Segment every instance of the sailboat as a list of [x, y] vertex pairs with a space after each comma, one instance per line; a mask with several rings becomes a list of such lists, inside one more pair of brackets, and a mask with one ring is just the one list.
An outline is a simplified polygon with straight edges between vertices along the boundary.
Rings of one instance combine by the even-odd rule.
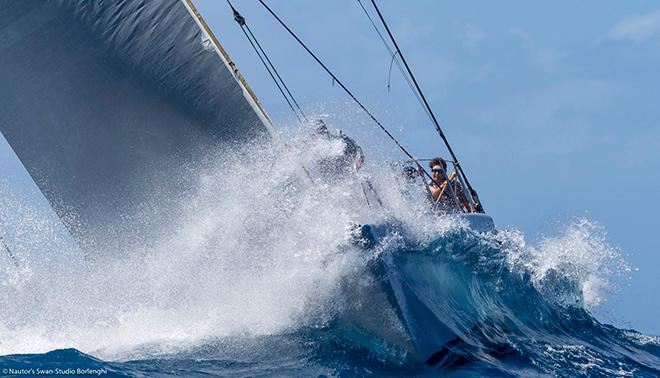
[[[0, 0], [0, 71], [4, 74], [0, 86], [0, 130], [82, 253], [111, 249], [122, 250], [122, 242], [162, 232], [159, 217], [143, 217], [144, 207], [175, 197], [194, 185], [185, 168], [202, 162], [208, 152], [255, 140], [282, 144], [278, 131], [236, 66], [190, 0], [136, 1], [84, 1]], [[460, 338], [460, 331], [444, 320], [438, 297], [449, 295], [451, 272], [426, 255], [384, 256], [381, 266], [383, 300], [391, 302], [407, 332], [406, 347], [416, 361], [434, 363]], [[493, 219], [482, 213], [458, 213], [477, 233], [494, 230]], [[378, 237], [379, 229], [375, 226], [372, 237]]]

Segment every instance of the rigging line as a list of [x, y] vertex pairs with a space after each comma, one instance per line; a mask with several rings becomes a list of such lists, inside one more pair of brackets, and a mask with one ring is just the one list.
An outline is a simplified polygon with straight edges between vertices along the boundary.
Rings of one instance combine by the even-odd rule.
[[258, 41], [247, 24], [245, 26], [249, 34], [250, 34], [261, 51], [266, 60], [270, 65], [273, 71], [282, 84], [282, 85], [288, 94], [305, 121], [308, 121], [306, 116], [293, 95], [273, 64], [266, 53], [263, 49]]
[[252, 46], [255, 50], [259, 58], [282, 95], [290, 108], [300, 123], [303, 122], [293, 106], [289, 99], [286, 95], [284, 91], [269, 68], [261, 55], [250, 38], [243, 27], [241, 29]]
[[456, 165], [465, 180], [465, 182], [474, 198], [477, 206], [477, 211], [483, 212], [482, 206], [475, 192], [461, 166], [446, 137], [442, 131], [438, 122], [419, 85], [399, 47], [376, 3], [375, 0], [371, 0], [372, 3], [391, 40], [399, 54], [402, 61], [423, 101], [426, 108], [430, 114], [437, 131], [445, 143], [446, 146], [454, 161], [456, 161]]
[[[302, 125], [303, 123], [298, 114], [293, 107], [284, 93], [276, 80], [266, 64], [250, 39], [243, 26], [247, 26], [245, 22], [245, 18], [241, 16], [239, 12], [235, 9], [229, 0], [227, 0], [228, 3], [233, 12], [234, 18], [237, 23], [241, 26], [241, 29], [255, 51], [266, 68], [269, 74], [275, 83], [298, 120]], [[300, 164], [306, 176], [313, 185], [314, 181], [309, 171], [304, 164]], [[287, 149], [291, 150], [291, 146], [285, 141], [282, 140], [284, 145]], [[301, 109], [301, 114], [304, 116]]]
[[396, 55], [399, 53], [397, 52], [392, 55], [389, 67], [388, 74], [388, 80], [387, 87], [389, 93], [390, 91], [391, 81], [391, 77], [392, 67], [396, 57]]
[[[269, 74], [273, 80], [283, 96], [296, 117], [301, 125], [304, 125], [303, 121], [293, 107], [291, 103], [276, 80], [271, 72], [266, 65], [264, 61], [261, 57], [259, 53], [255, 47], [255, 51], [266, 68]], [[315, 183], [309, 171], [305, 165], [301, 164], [303, 170], [311, 183]], [[254, 45], [243, 28], [241, 28], [253, 47], [254, 49]], [[290, 149], [290, 146], [285, 142], [285, 146]], [[303, 115], [301, 110], [302, 117], [307, 121], [304, 114]]]
[[[356, 97], [334, 74], [307, 46], [284, 22], [263, 0], [258, 0], [262, 5], [285, 29], [312, 57], [332, 78], [349, 96], [380, 128], [399, 148], [402, 152], [412, 160], [421, 168], [421, 166], [417, 161], [414, 156], [409, 153], [406, 148], [401, 145], [398, 141], [384, 126]], [[434, 183], [438, 184], [429, 173], [422, 169], [425, 175], [431, 179]]]
[[237, 20], [242, 27], [244, 25], [250, 35], [263, 55], [282, 85], [292, 101], [302, 116], [307, 122], [307, 118], [297, 101], [274, 65], [254, 34], [245, 20], [239, 13], [232, 5], [229, 0], [227, 0], [230, 6], [235, 14], [235, 18], [239, 17], [240, 22]]
[[390, 63], [390, 67], [388, 79], [388, 92], [390, 88], [390, 80], [392, 64], [395, 62], [398, 68], [409, 87], [411, 91], [416, 98], [431, 121], [432, 121], [431, 116], [426, 108], [425, 108], [421, 98], [415, 89], [410, 79], [398, 59], [396, 59], [396, 55], [399, 54], [399, 51], [393, 51], [382, 34], [380, 30], [376, 25], [371, 16], [360, 0], [357, 1], [376, 32], [380, 38], [393, 60]]
[[[299, 122], [303, 125], [303, 121], [291, 102], [280, 84], [277, 80], [270, 68], [262, 56], [259, 49], [255, 46], [255, 41], [258, 45], [256, 38], [254, 43], [245, 30], [247, 26], [245, 22], [245, 18], [233, 7], [229, 0], [227, 1], [233, 12], [234, 18], [241, 28], [242, 31], [253, 48], [275, 84]], [[250, 35], [254, 36], [250, 31]], [[303, 118], [305, 118], [303, 113]]]

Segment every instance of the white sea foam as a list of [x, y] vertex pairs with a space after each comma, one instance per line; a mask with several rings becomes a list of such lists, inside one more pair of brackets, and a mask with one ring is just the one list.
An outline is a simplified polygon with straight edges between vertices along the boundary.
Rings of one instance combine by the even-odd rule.
[[[397, 218], [407, 239], [414, 242], [429, 242], [456, 226], [450, 218], [440, 220], [429, 211], [422, 191], [410, 190], [390, 167], [368, 161], [361, 173], [362, 179], [370, 178], [386, 209], [366, 204], [359, 177], [350, 177], [331, 184], [318, 181], [312, 186], [306, 178], [302, 166], [315, 174], [314, 162], [321, 157], [339, 153], [335, 145], [303, 142], [303, 136], [294, 136], [302, 150], [273, 150], [261, 145], [211, 157], [205, 166], [194, 168], [198, 178], [197, 189], [166, 213], [177, 214], [162, 225], [170, 234], [146, 244], [136, 241], [130, 254], [104, 251], [82, 263], [77, 259], [44, 264], [40, 252], [23, 251], [20, 271], [6, 262], [0, 262], [0, 299], [0, 354], [45, 352], [56, 348], [73, 347], [106, 359], [113, 359], [165, 353], [191, 347], [215, 338], [251, 335], [269, 335], [294, 330], [302, 326], [322, 326], [343, 308], [345, 301], [340, 292], [343, 279], [361, 274], [370, 257], [347, 243], [347, 226], [354, 222], [378, 223]], [[526, 247], [520, 234], [503, 233], [516, 248], [511, 248], [510, 259], [531, 269], [540, 284], [552, 269], [577, 280], [587, 303], [596, 305], [602, 298], [601, 290], [610, 284], [604, 274], [617, 254], [605, 242], [598, 228], [586, 220], [573, 223], [560, 237], [544, 239], [538, 248]], [[23, 225], [28, 228], [41, 224], [32, 220]], [[33, 235], [37, 239], [41, 236], [37, 226]]]
[[[170, 235], [145, 245], [136, 240], [132, 253], [101, 252], [82, 265], [74, 261], [43, 263], [41, 251], [22, 250], [20, 270], [6, 262], [1, 268], [3, 306], [0, 310], [0, 354], [43, 352], [57, 348], [72, 347], [107, 358], [115, 358], [150, 344], [150, 353], [194, 345], [210, 338], [280, 333], [306, 325], [320, 325], [332, 318], [342, 307], [342, 297], [337, 294], [342, 280], [347, 276], [359, 274], [368, 260], [347, 243], [347, 226], [356, 222], [379, 222], [392, 215], [366, 205], [358, 177], [351, 177], [331, 184], [318, 181], [313, 186], [304, 176], [302, 165], [314, 173], [314, 163], [318, 158], [342, 152], [334, 144], [322, 141], [304, 144], [305, 150], [276, 151], [262, 146], [211, 157], [205, 167], [197, 167], [198, 189], [168, 213], [177, 215], [162, 226], [170, 231]], [[379, 172], [369, 165], [363, 170], [362, 177], [372, 176], [383, 200], [400, 211], [400, 218], [414, 221], [424, 215], [403, 204], [387, 168]], [[416, 229], [416, 235], [424, 237], [447, 228], [448, 222]], [[22, 225], [32, 229], [35, 240], [42, 237], [38, 221], [30, 220]], [[389, 182], [382, 189], [378, 182]]]
[[534, 283], [541, 291], [553, 296], [562, 303], [584, 305], [591, 309], [601, 305], [611, 293], [617, 290], [616, 281], [630, 273], [631, 269], [619, 250], [606, 243], [606, 231], [596, 222], [582, 218], [577, 218], [570, 221], [557, 236], [544, 236], [537, 246], [526, 245], [522, 234], [514, 229], [502, 232], [500, 238], [507, 241], [508, 260], [511, 266], [524, 269], [531, 272]]

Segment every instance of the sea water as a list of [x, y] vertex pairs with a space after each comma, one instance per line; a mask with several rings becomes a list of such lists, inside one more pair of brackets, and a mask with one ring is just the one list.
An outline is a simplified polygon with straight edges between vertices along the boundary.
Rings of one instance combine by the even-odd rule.
[[[660, 339], [600, 323], [590, 312], [606, 299], [618, 276], [625, 276], [630, 269], [618, 251], [607, 244], [601, 226], [586, 219], [574, 219], [557, 234], [530, 246], [520, 232], [511, 228], [486, 235], [474, 233], [458, 221], [429, 211], [422, 191], [403, 182], [397, 169], [368, 163], [359, 174], [334, 180], [309, 179], [304, 171], [317, 178], [315, 161], [341, 152], [341, 146], [331, 141], [310, 141], [294, 135], [294, 143], [306, 149], [277, 149], [259, 144], [226, 153], [211, 153], [205, 163], [193, 168], [198, 185], [168, 209], [158, 209], [166, 234], [124, 243], [129, 250], [109, 250], [61, 259], [43, 259], [43, 250], [30, 250], [32, 237], [36, 245], [48, 230], [32, 218], [21, 225], [26, 231], [14, 243], [17, 262], [0, 258], [0, 370], [3, 375], [179, 376], [366, 376], [444, 375], [455, 376], [657, 376], [660, 372]], [[386, 254], [419, 253], [440, 261], [459, 276], [469, 310], [446, 307], [448, 320], [472, 316], [479, 326], [463, 330], [462, 341], [441, 364], [431, 367], [410, 359], [404, 343], [392, 344], [386, 340], [406, 339], [406, 332], [390, 303], [371, 301], [373, 282], [379, 279], [370, 267]], [[372, 249], [362, 249], [350, 243], [350, 226], [357, 223], [381, 224], [396, 222], [399, 227]], [[379, 313], [378, 332], [364, 334], [361, 343], [345, 336], [341, 321], [367, 311]], [[384, 207], [365, 199], [365, 180], [371, 181]]]

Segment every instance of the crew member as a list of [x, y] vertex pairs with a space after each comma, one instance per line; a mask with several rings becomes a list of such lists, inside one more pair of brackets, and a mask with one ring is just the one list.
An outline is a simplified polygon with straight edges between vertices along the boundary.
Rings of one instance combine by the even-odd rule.
[[[451, 211], [462, 210], [464, 209], [468, 212], [472, 212], [469, 202], [465, 195], [463, 188], [459, 180], [454, 177], [449, 177], [446, 172], [447, 164], [443, 158], [438, 157], [431, 160], [429, 164], [431, 171], [432, 180], [429, 180], [428, 187], [435, 206], [445, 210]], [[456, 202], [453, 197], [451, 188], [452, 189], [460, 206], [460, 209], [457, 208]]]
[[330, 141], [339, 141], [342, 145], [342, 152], [336, 155], [325, 157], [319, 160], [319, 168], [324, 175], [336, 177], [350, 172], [359, 170], [362, 166], [364, 162], [364, 155], [362, 150], [358, 144], [351, 138], [339, 131], [338, 135], [329, 131], [324, 122], [320, 119], [315, 121], [315, 133], [317, 137]]

